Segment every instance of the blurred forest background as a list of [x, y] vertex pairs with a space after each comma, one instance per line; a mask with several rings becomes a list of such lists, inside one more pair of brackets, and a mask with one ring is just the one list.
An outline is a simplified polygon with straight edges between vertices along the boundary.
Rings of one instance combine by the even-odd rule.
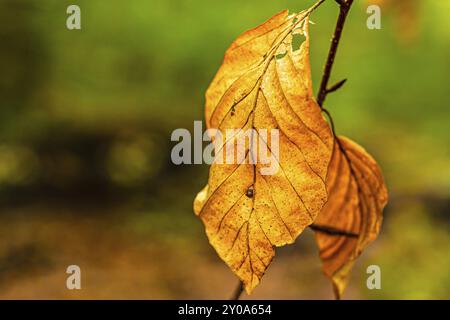
[[[206, 182], [208, 169], [207, 165], [175, 166], [170, 162], [170, 134], [176, 128], [193, 129], [193, 120], [203, 120], [204, 92], [221, 63], [225, 49], [241, 32], [256, 26], [283, 9], [298, 11], [311, 5], [312, 0], [226, 0], [132, 0], [126, 1], [0, 0], [0, 298], [104, 298], [162, 298], [229, 298], [238, 281], [209, 245], [202, 225], [192, 211], [193, 198]], [[327, 98], [326, 106], [332, 114], [339, 134], [347, 135], [364, 146], [376, 158], [383, 170], [390, 194], [381, 235], [363, 254], [355, 267], [345, 298], [395, 299], [418, 298], [450, 298], [450, 108], [450, 25], [448, 17], [450, 1], [420, 0], [356, 0], [348, 19], [331, 82], [349, 78], [344, 87]], [[281, 249], [260, 285], [250, 298], [288, 298], [295, 299], [332, 298], [331, 285], [322, 273], [312, 233], [308, 229], [294, 244]], [[338, 11], [335, 1], [328, 0], [313, 15], [311, 54], [313, 78], [317, 90]], [[80, 265], [82, 273], [82, 290], [67, 291], [65, 270], [69, 264]], [[82, 30], [66, 30], [66, 9], [71, 3], [81, 6]], [[380, 265], [382, 273], [382, 290], [366, 289], [366, 267], [371, 264]], [[378, 3], [382, 9], [382, 30], [368, 30], [366, 7]]]

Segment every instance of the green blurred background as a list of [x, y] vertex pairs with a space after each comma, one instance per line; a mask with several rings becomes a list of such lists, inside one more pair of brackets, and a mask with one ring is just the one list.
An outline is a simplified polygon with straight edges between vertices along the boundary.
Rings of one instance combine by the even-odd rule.
[[[221, 63], [225, 49], [240, 33], [261, 23], [281, 10], [299, 11], [315, 2], [308, 0], [282, 0], [278, 1], [134, 0], [122, 1], [0, 0], [0, 298], [138, 298], [229, 298], [238, 281], [209, 245], [201, 223], [192, 213], [192, 201], [207, 179], [208, 167], [204, 165], [174, 166], [170, 160], [170, 134], [176, 128], [193, 129], [193, 120], [203, 120], [204, 92]], [[449, 111], [450, 46], [449, 1], [421, 0], [356, 0], [348, 19], [331, 82], [348, 77], [347, 85], [327, 98], [326, 106], [332, 114], [339, 134], [345, 134], [361, 144], [376, 158], [383, 170], [391, 200], [385, 212], [385, 220], [380, 238], [363, 253], [354, 270], [345, 298], [395, 299], [418, 298], [450, 298], [450, 132]], [[332, 298], [331, 286], [320, 270], [320, 262], [311, 232], [307, 230], [293, 245], [280, 249], [262, 282], [250, 298]], [[317, 89], [338, 11], [335, 1], [329, 0], [313, 14], [311, 53], [313, 80]], [[382, 30], [366, 29], [366, 8], [370, 3], [382, 6]], [[82, 290], [66, 290], [66, 267], [71, 264], [80, 265], [82, 272]], [[81, 6], [82, 30], [66, 30], [66, 9], [71, 3]], [[371, 264], [380, 265], [382, 273], [382, 290], [366, 289], [366, 267]]]

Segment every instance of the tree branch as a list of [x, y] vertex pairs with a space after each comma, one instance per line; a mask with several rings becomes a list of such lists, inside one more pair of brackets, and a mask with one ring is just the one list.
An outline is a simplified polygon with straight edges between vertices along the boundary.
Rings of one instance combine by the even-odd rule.
[[[322, 78], [321, 85], [319, 90], [317, 102], [322, 107], [328, 93], [332, 92], [338, 89], [343, 85], [342, 81], [336, 85], [329, 89], [328, 88], [328, 84], [339, 44], [344, 26], [348, 13], [353, 2], [353, 0], [336, 0], [340, 7], [339, 15], [336, 24], [329, 51]], [[340, 85], [337, 87], [335, 86]]]

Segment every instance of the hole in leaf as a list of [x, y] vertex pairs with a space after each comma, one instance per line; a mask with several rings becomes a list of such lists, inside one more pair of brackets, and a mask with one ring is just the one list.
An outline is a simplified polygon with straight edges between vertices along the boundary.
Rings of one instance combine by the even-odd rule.
[[287, 52], [286, 50], [284, 53], [279, 54], [275, 55], [275, 57], [277, 60], [281, 59], [286, 56]]
[[296, 33], [292, 35], [292, 51], [296, 51], [300, 49], [301, 44], [306, 40], [306, 38], [303, 34], [297, 33]]

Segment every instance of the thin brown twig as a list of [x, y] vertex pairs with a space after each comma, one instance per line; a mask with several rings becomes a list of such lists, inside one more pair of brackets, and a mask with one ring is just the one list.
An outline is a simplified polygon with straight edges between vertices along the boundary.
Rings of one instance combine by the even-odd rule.
[[243, 284], [239, 279], [239, 282], [235, 290], [234, 291], [232, 296], [230, 300], [239, 300], [239, 299], [242, 294], [244, 289]]
[[330, 93], [331, 93], [338, 90], [339, 89], [346, 83], [347, 79], [344, 79], [340, 81], [335, 84], [329, 88], [327, 90], [327, 94]]
[[328, 226], [322, 225], [313, 224], [309, 226], [313, 231], [320, 232], [330, 235], [335, 236], [343, 236], [353, 238], [358, 238], [359, 236], [357, 233], [346, 231]]
[[320, 106], [323, 107], [324, 102], [328, 93], [332, 92], [332, 90], [328, 88], [328, 84], [339, 44], [344, 26], [348, 13], [353, 2], [353, 0], [335, 0], [339, 5], [339, 15], [336, 24], [330, 47], [322, 78], [317, 101]]
[[[326, 97], [328, 94], [337, 90], [347, 81], [345, 79], [339, 82], [330, 88], [328, 88], [328, 84], [331, 74], [332, 69], [340, 41], [347, 16], [354, 0], [335, 0], [339, 5], [339, 13], [331, 43], [327, 60], [325, 65], [320, 88], [319, 91], [317, 101], [322, 110], [327, 116], [330, 122], [331, 128], [336, 141], [343, 154], [347, 159], [351, 163], [349, 158], [339, 139], [336, 138], [335, 128], [333, 120], [328, 110], [323, 107]], [[351, 164], [349, 169], [353, 172]]]

